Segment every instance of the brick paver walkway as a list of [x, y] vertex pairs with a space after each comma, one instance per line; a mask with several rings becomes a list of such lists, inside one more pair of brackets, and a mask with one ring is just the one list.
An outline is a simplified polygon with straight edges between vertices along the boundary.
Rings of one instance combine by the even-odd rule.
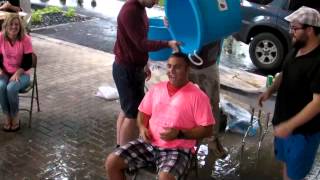
[[[0, 130], [0, 180], [19, 179], [105, 179], [104, 162], [107, 153], [111, 151], [115, 143], [115, 120], [119, 106], [117, 101], [106, 101], [94, 96], [99, 86], [112, 83], [111, 67], [113, 56], [103, 52], [64, 42], [48, 38], [35, 34], [33, 36], [33, 44], [35, 51], [38, 55], [38, 75], [41, 111], [40, 113], [34, 112], [32, 128], [27, 127], [28, 118], [27, 113], [21, 112], [22, 128], [18, 133], [7, 133]], [[2, 125], [3, 116], [1, 112], [0, 116]]]

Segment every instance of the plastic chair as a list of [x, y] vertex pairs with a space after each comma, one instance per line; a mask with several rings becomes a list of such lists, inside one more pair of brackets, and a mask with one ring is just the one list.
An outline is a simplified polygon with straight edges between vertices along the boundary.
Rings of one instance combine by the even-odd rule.
[[[37, 104], [37, 109], [38, 113], [40, 111], [39, 98], [38, 90], [37, 75], [37, 57], [35, 53], [32, 53], [32, 64], [33, 74], [33, 78], [30, 83], [30, 84], [26, 89], [20, 90], [19, 94], [19, 98], [29, 98], [30, 100], [30, 107], [28, 108], [19, 108], [20, 111], [25, 111], [29, 112], [29, 123], [28, 127], [30, 128], [31, 127], [32, 119], [33, 105], [34, 99], [36, 100]], [[31, 96], [30, 94], [31, 92]]]

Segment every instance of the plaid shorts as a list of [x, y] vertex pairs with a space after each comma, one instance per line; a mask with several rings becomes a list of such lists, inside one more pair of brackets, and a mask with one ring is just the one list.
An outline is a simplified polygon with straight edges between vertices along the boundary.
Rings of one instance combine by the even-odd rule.
[[166, 172], [171, 174], [177, 178], [185, 174], [185, 171], [187, 171], [191, 163], [192, 153], [190, 149], [176, 149], [178, 148], [168, 149], [160, 148], [153, 146], [149, 143], [144, 142], [141, 138], [136, 140], [132, 141], [125, 145], [118, 148], [114, 151], [115, 154], [123, 158], [128, 166], [128, 172], [131, 173], [136, 171], [137, 169], [149, 166], [156, 166], [158, 172]]

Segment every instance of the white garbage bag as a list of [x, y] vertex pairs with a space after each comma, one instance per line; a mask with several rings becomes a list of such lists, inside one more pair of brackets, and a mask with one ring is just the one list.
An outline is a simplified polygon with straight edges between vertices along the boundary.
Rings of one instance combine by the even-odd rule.
[[96, 96], [99, 97], [103, 98], [107, 100], [114, 100], [119, 99], [119, 95], [117, 89], [111, 86], [107, 86], [109, 85], [105, 86], [100, 86], [97, 91]]

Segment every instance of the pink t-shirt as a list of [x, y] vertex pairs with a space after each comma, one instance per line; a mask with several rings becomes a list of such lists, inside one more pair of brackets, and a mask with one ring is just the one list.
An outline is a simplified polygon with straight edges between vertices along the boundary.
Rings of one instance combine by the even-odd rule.
[[12, 46], [9, 41], [5, 40], [3, 35], [4, 34], [0, 33], [0, 52], [3, 56], [3, 64], [6, 71], [11, 74], [15, 73], [21, 66], [22, 60], [24, 54], [32, 53], [33, 51], [32, 49], [31, 38], [27, 35], [24, 36], [21, 41], [16, 41]]
[[168, 93], [167, 84], [169, 82], [161, 82], [153, 87], [147, 92], [140, 105], [138, 109], [142, 112], [146, 114], [151, 116], [149, 123], [149, 129], [151, 133], [152, 137], [151, 143], [155, 146], [165, 148], [184, 148], [191, 149], [195, 146], [196, 140], [190, 140], [178, 139], [170, 141], [165, 141], [160, 138], [160, 134], [163, 130], [164, 127], [173, 127], [179, 129], [191, 129], [197, 126], [206, 126], [214, 124], [215, 120], [212, 113], [209, 99], [206, 94], [197, 87], [190, 82], [180, 89], [172, 96], [170, 97]]

